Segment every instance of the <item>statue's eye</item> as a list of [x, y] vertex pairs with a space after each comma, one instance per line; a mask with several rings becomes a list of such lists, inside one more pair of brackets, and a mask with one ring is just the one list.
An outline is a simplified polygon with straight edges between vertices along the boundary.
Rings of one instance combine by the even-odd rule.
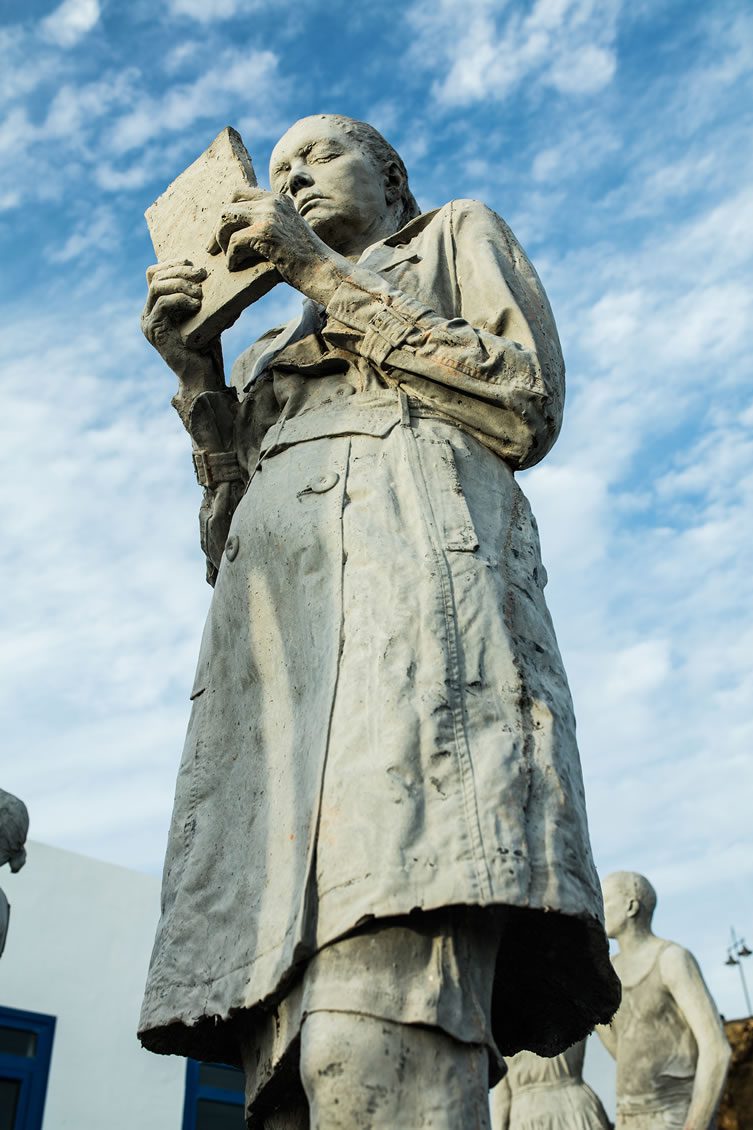
[[310, 155], [309, 160], [310, 163], [325, 163], [339, 156], [339, 153], [332, 151], [323, 151]]

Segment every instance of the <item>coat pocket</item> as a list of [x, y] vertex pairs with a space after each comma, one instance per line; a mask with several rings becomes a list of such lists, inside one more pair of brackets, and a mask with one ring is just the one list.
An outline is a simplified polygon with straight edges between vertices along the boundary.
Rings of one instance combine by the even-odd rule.
[[430, 439], [419, 437], [418, 444], [435, 519], [445, 550], [457, 552], [475, 552], [479, 546], [479, 541], [467, 501], [464, 494], [457, 467], [455, 450], [449, 440], [436, 437]]

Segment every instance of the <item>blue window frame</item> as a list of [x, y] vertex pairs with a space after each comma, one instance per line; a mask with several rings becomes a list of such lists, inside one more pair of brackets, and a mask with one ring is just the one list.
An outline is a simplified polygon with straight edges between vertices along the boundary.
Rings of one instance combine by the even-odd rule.
[[189, 1059], [187, 1063], [185, 1097], [182, 1130], [245, 1130], [244, 1076], [242, 1071], [228, 1065], [201, 1062]]
[[0, 1130], [41, 1130], [55, 1027], [55, 1017], [0, 1006]]

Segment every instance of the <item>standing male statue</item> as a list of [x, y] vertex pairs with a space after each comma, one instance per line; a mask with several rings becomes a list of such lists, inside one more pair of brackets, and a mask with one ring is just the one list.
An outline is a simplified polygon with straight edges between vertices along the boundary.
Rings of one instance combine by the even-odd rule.
[[600, 1038], [617, 1063], [617, 1130], [654, 1130], [658, 1125], [669, 1130], [710, 1130], [722, 1092], [731, 1051], [718, 1013], [695, 959], [685, 948], [653, 935], [651, 924], [657, 895], [645, 876], [627, 871], [610, 874], [603, 885], [607, 933], [619, 941], [620, 949], [613, 960], [622, 984], [622, 1003], [610, 1027], [598, 1028]]
[[592, 863], [570, 694], [543, 593], [545, 578], [534, 519], [513, 474], [542, 460], [559, 432], [564, 392], [563, 364], [551, 310], [534, 270], [505, 223], [480, 203], [461, 199], [420, 215], [401, 159], [374, 128], [344, 117], [318, 114], [295, 123], [273, 150], [270, 192], [252, 189], [218, 216], [216, 240], [232, 270], [260, 253], [305, 297], [302, 316], [241, 354], [226, 387], [218, 345], [199, 353], [186, 349], [177, 324], [200, 306], [202, 274], [185, 261], [151, 267], [143, 330], [180, 379], [176, 406], [191, 436], [204, 495], [200, 531], [215, 591], [202, 642], [164, 872], [163, 902], [139, 1032], [152, 1050], [245, 1065], [250, 1126], [487, 1129], [487, 1091], [501, 1052], [557, 1053], [613, 1014], [620, 997], [602, 925], [601, 895]]

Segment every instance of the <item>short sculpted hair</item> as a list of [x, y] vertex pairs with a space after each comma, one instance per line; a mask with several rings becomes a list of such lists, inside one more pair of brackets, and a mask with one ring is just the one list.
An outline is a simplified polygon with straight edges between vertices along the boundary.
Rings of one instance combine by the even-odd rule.
[[398, 229], [420, 214], [420, 208], [409, 187], [407, 170], [399, 154], [374, 127], [365, 122], [335, 114], [321, 115], [333, 122], [348, 135], [356, 140], [369, 155], [376, 166], [381, 170], [393, 163], [397, 166], [404, 178], [400, 196], [400, 207], [397, 217]]
[[650, 924], [657, 902], [657, 896], [654, 888], [646, 877], [638, 873], [621, 871], [613, 873], [609, 878], [619, 885], [620, 889], [630, 898], [635, 898], [639, 903], [643, 915]]

